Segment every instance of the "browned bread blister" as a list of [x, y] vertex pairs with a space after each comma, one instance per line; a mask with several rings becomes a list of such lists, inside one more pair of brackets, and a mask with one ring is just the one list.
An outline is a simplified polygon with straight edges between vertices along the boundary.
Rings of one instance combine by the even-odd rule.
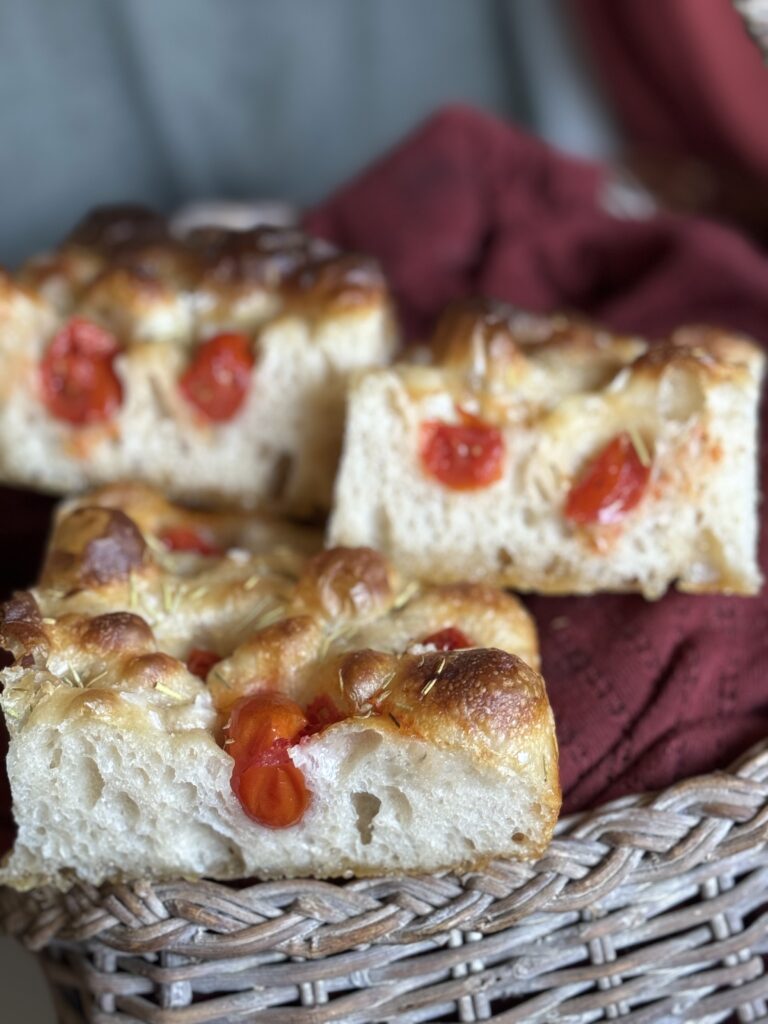
[[[62, 504], [56, 519], [39, 585], [4, 605], [0, 641], [15, 660], [3, 673], [2, 707], [12, 736], [8, 764], [19, 836], [0, 879], [15, 886], [142, 877], [328, 876], [472, 866], [499, 854], [528, 858], [541, 854], [551, 835], [560, 803], [554, 723], [539, 668], [534, 622], [515, 597], [481, 584], [430, 586], [413, 583], [370, 547], [321, 550], [317, 533], [236, 513], [210, 513], [176, 507], [142, 485], [122, 484]], [[337, 711], [336, 720], [291, 747], [291, 759], [304, 775], [312, 800], [301, 822], [287, 829], [266, 828], [247, 817], [229, 785], [233, 767], [222, 732], [237, 702], [262, 693], [281, 693], [306, 709], [323, 700]], [[447, 632], [462, 637], [458, 649], [439, 646]], [[201, 672], [194, 665], [201, 650], [214, 656]]]
[[[0, 347], [7, 364], [0, 418], [0, 478], [52, 491], [71, 492], [125, 478], [141, 479], [179, 498], [236, 502], [305, 517], [328, 510], [340, 446], [347, 376], [354, 370], [389, 363], [398, 342], [387, 287], [377, 263], [364, 256], [342, 252], [293, 228], [260, 227], [242, 231], [206, 227], [175, 238], [163, 217], [141, 207], [125, 206], [94, 210], [55, 250], [30, 260], [14, 278], [0, 279]], [[121, 392], [117, 407], [84, 423], [68, 420], [46, 398], [42, 365], [57, 336], [83, 321], [108, 331], [118, 352], [111, 364]], [[245, 369], [246, 392], [239, 407], [213, 419], [189, 398], [181, 383], [185, 373], [213, 337], [234, 332], [242, 335], [253, 366]]]
[[[329, 531], [330, 543], [373, 545], [418, 578], [434, 582], [475, 579], [525, 590], [559, 593], [636, 590], [655, 598], [673, 584], [686, 591], [752, 594], [762, 585], [757, 559], [757, 408], [765, 360], [762, 350], [747, 338], [709, 327], [683, 327], [660, 344], [615, 334], [583, 321], [558, 315], [541, 316], [478, 300], [450, 308], [438, 325], [428, 361], [361, 373], [351, 388], [344, 448]], [[499, 472], [479, 485], [456, 490], [436, 473], [425, 456], [425, 429], [437, 429], [451, 430], [465, 424], [495, 437]], [[641, 482], [629, 501], [593, 468], [613, 442], [624, 446]], [[570, 495], [590, 477], [592, 510], [584, 511]]]

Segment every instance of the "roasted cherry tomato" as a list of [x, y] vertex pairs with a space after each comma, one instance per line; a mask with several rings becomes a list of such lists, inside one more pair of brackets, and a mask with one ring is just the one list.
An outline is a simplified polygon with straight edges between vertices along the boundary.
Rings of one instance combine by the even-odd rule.
[[566, 501], [564, 512], [566, 518], [577, 524], [606, 524], [618, 522], [639, 503], [643, 496], [650, 476], [650, 466], [643, 464], [629, 433], [622, 432], [611, 440], [587, 465], [571, 489]]
[[195, 553], [205, 556], [213, 556], [221, 554], [221, 549], [206, 536], [192, 527], [178, 525], [165, 528], [159, 534], [159, 540], [169, 550], [175, 552], [186, 552]]
[[227, 728], [228, 740], [226, 749], [235, 760], [231, 781], [232, 788], [246, 814], [263, 825], [275, 828], [286, 827], [298, 823], [311, 800], [302, 773], [289, 759], [288, 747], [302, 735], [308, 721], [299, 705], [279, 693], [265, 692], [242, 700], [235, 705]]
[[425, 638], [420, 642], [424, 645], [431, 645], [440, 651], [449, 651], [467, 648], [474, 646], [469, 639], [461, 630], [456, 627], [447, 627]]
[[263, 765], [256, 761], [248, 765], [241, 771], [235, 770], [232, 777], [232, 788], [246, 814], [261, 825], [273, 828], [285, 828], [298, 823], [303, 816], [310, 802], [310, 796], [302, 772], [288, 760], [283, 763]]
[[456, 490], [468, 490], [481, 489], [499, 480], [503, 473], [505, 449], [504, 439], [499, 429], [474, 418], [465, 417], [466, 423], [452, 424], [440, 421], [427, 421], [421, 425], [421, 461], [426, 472], [446, 486]]
[[300, 735], [309, 722], [300, 706], [282, 694], [270, 691], [243, 698], [233, 706], [227, 730], [228, 736], [232, 742], [227, 745], [228, 752], [237, 760], [246, 759], [265, 754], [276, 744], [285, 746]]
[[193, 648], [190, 652], [187, 661], [187, 666], [190, 672], [195, 675], [204, 680], [207, 676], [213, 666], [221, 660], [220, 656], [214, 652], [209, 650], [197, 648]]
[[181, 392], [192, 405], [209, 420], [217, 422], [230, 420], [242, 406], [248, 392], [254, 360], [249, 339], [242, 334], [225, 333], [217, 335], [200, 345], [192, 361], [180, 378], [179, 385]]
[[82, 318], [73, 318], [53, 339], [41, 362], [42, 392], [47, 408], [57, 418], [79, 426], [108, 421], [122, 403], [122, 387], [113, 367], [113, 361], [120, 349], [115, 337], [101, 327]]

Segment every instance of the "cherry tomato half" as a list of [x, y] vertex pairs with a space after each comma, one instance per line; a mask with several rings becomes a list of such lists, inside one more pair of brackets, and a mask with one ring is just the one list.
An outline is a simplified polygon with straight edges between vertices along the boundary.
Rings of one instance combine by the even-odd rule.
[[650, 475], [650, 466], [643, 464], [628, 432], [622, 432], [612, 439], [586, 466], [567, 497], [564, 512], [566, 518], [577, 524], [606, 524], [618, 522], [639, 503], [645, 492]]
[[299, 736], [307, 725], [308, 720], [300, 706], [280, 693], [267, 691], [239, 700], [233, 707], [227, 729], [228, 737], [232, 741], [227, 747], [228, 752], [237, 760], [254, 758], [267, 754], [275, 744], [285, 740], [284, 747]]
[[199, 554], [205, 556], [215, 556], [222, 553], [220, 548], [209, 538], [194, 528], [182, 525], [166, 527], [159, 534], [159, 540], [169, 550], [175, 552], [186, 552]]
[[302, 772], [287, 759], [285, 763], [266, 765], [255, 762], [248, 765], [240, 772], [236, 767], [232, 777], [232, 788], [246, 814], [261, 825], [272, 828], [285, 828], [299, 823], [311, 801]]
[[439, 651], [450, 651], [474, 646], [465, 633], [456, 627], [447, 627], [425, 638], [420, 642], [424, 645], [432, 645]]
[[231, 779], [232, 788], [246, 814], [260, 824], [274, 828], [289, 827], [300, 820], [309, 804], [310, 798], [302, 772], [290, 761], [288, 750], [290, 743], [299, 737], [307, 725], [307, 718], [299, 705], [281, 694], [264, 692], [241, 700], [234, 706], [227, 730], [229, 741], [226, 748], [235, 761]]
[[243, 334], [225, 333], [217, 335], [201, 344], [195, 354], [192, 361], [179, 380], [179, 387], [185, 398], [204, 416], [211, 421], [220, 422], [229, 420], [238, 412], [245, 400], [249, 388], [254, 361], [250, 340]]
[[122, 403], [122, 386], [113, 366], [113, 361], [120, 349], [114, 335], [95, 324], [82, 318], [73, 318], [56, 334], [42, 360], [40, 368], [43, 398], [51, 414], [57, 418], [79, 426], [108, 421]]
[[470, 490], [483, 488], [499, 480], [503, 473], [505, 449], [504, 440], [500, 430], [479, 420], [470, 423], [452, 424], [440, 421], [427, 421], [421, 425], [421, 463], [426, 472], [446, 486], [456, 490]]
[[219, 655], [212, 651], [199, 648], [193, 648], [190, 652], [187, 659], [187, 666], [190, 672], [195, 675], [204, 680], [210, 671], [221, 659]]

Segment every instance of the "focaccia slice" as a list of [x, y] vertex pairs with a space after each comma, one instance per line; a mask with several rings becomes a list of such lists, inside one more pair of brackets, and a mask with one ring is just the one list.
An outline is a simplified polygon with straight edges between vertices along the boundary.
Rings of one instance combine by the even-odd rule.
[[418, 578], [436, 582], [475, 578], [520, 589], [553, 593], [637, 591], [656, 598], [672, 584], [691, 592], [756, 593], [762, 583], [757, 561], [757, 409], [765, 356], [748, 339], [707, 328], [684, 328], [657, 346], [562, 317], [533, 317], [496, 304], [476, 302], [453, 308], [439, 325], [429, 365], [402, 365], [361, 375], [352, 386], [344, 447], [329, 532], [330, 544], [373, 545]]
[[238, 501], [303, 517], [328, 508], [342, 437], [347, 376], [352, 370], [385, 364], [392, 358], [396, 341], [387, 288], [376, 263], [365, 257], [342, 253], [293, 229], [260, 228], [247, 231], [199, 229], [183, 239], [172, 237], [164, 220], [146, 209], [117, 207], [96, 210], [54, 251], [29, 262], [16, 277], [0, 279], [0, 348], [4, 369], [0, 386], [0, 479], [55, 492], [70, 492], [130, 477], [161, 487], [169, 494], [197, 500]]
[[496, 856], [535, 857], [548, 845], [560, 803], [554, 721], [540, 675], [535, 625], [515, 597], [476, 583], [429, 587], [407, 582], [378, 554], [367, 547], [302, 553], [313, 538], [300, 536], [290, 549], [279, 532], [270, 546], [266, 522], [249, 532], [247, 521], [183, 511], [140, 489], [122, 487], [68, 504], [58, 517], [40, 584], [4, 605], [0, 642], [15, 658], [2, 675], [2, 706], [11, 737], [7, 763], [18, 833], [14, 849], [0, 871], [0, 882], [17, 887], [140, 878], [333, 876], [467, 867]]

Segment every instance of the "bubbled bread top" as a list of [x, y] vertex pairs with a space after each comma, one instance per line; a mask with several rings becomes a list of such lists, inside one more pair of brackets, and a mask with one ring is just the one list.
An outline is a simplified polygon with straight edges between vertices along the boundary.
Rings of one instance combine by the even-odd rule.
[[[218, 730], [239, 698], [264, 690], [279, 690], [305, 706], [323, 697], [344, 717], [369, 720], [440, 745], [460, 745], [503, 766], [510, 738], [550, 731], [551, 714], [538, 667], [537, 634], [528, 614], [514, 596], [479, 584], [427, 587], [408, 582], [380, 555], [367, 547], [320, 550], [316, 533], [235, 513], [210, 513], [173, 506], [144, 486], [123, 483], [63, 504], [57, 515], [39, 585], [12, 598], [3, 608], [0, 642], [16, 659], [6, 672], [4, 705], [14, 730], [43, 717], [93, 714], [120, 727]], [[186, 666], [191, 654], [202, 649], [219, 659], [201, 679]], [[434, 637], [447, 630], [461, 630], [469, 648], [443, 651]], [[190, 551], [167, 546], [167, 537], [190, 544]]]

